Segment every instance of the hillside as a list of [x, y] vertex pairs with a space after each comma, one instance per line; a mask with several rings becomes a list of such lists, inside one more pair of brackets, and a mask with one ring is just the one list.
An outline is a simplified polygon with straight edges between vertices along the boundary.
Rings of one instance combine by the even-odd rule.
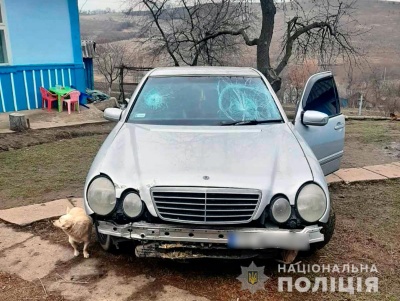
[[[378, 74], [383, 74], [386, 67], [386, 79], [400, 79], [400, 2], [391, 2], [375, 0], [358, 0], [358, 6], [359, 8], [354, 15], [362, 25], [361, 29], [368, 31], [362, 36], [354, 39], [354, 44], [362, 49], [365, 54], [365, 58], [368, 63], [364, 63], [363, 69], [355, 70], [356, 76], [367, 79], [370, 73], [374, 72]], [[124, 41], [132, 43], [132, 48], [136, 49], [140, 49], [144, 37], [139, 35], [142, 11], [128, 17], [122, 13], [115, 13], [96, 15], [81, 15], [81, 26], [82, 38], [95, 40], [99, 43], [110, 42]], [[232, 60], [233, 65], [255, 65], [255, 49], [243, 45], [241, 53], [236, 56], [236, 61]], [[280, 48], [280, 41], [283, 31], [283, 15], [280, 11], [276, 18], [276, 31], [274, 36], [273, 53], [273, 57], [278, 55]], [[346, 75], [343, 66], [336, 66], [334, 71], [336, 72], [339, 83], [344, 84]], [[305, 7], [311, 6], [311, 0], [305, 0]], [[254, 9], [259, 10], [258, 4], [254, 4]]]

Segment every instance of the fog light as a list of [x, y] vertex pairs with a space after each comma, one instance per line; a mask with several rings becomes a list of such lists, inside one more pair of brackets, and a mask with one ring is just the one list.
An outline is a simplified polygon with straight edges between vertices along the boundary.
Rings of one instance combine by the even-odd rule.
[[135, 193], [128, 193], [125, 197], [123, 201], [123, 210], [126, 215], [131, 218], [135, 218], [141, 215], [141, 214], [143, 210], [143, 203], [139, 196]]
[[288, 221], [291, 215], [291, 208], [290, 204], [288, 200], [282, 197], [280, 197], [274, 200], [273, 199], [270, 209], [273, 220], [278, 223], [284, 223]]

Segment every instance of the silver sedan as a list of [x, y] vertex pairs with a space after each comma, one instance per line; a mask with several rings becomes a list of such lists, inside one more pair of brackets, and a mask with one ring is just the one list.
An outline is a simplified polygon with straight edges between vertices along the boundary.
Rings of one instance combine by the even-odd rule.
[[106, 251], [129, 239], [138, 242], [135, 255], [146, 257], [152, 256], [173, 258], [177, 255], [187, 257], [245, 257], [260, 256], [289, 250], [295, 254], [299, 251], [313, 252], [328, 243], [333, 234], [335, 218], [331, 206], [328, 189], [324, 176], [338, 170], [343, 153], [345, 124], [333, 75], [329, 72], [320, 73], [311, 77], [307, 83], [294, 120], [289, 121], [276, 95], [265, 77], [255, 69], [226, 67], [177, 67], [154, 69], [145, 76], [137, 88], [125, 110], [109, 109], [105, 111], [105, 119], [118, 122], [99, 151], [87, 176], [84, 195], [86, 212], [93, 217], [99, 242]]

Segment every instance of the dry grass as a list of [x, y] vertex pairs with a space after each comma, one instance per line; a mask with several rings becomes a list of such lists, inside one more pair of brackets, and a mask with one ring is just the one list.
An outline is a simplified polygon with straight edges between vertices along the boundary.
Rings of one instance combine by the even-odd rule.
[[10, 208], [12, 207], [44, 202], [73, 195], [78, 197], [83, 195], [83, 186], [87, 172], [93, 159], [106, 135], [100, 135], [98, 136], [77, 138], [59, 141], [6, 152], [0, 152], [1, 171], [0, 176], [0, 209]]
[[385, 146], [389, 142], [393, 142], [400, 141], [400, 122], [386, 121], [346, 121], [346, 132], [347, 138], [359, 140], [361, 142], [368, 144], [373, 144]]

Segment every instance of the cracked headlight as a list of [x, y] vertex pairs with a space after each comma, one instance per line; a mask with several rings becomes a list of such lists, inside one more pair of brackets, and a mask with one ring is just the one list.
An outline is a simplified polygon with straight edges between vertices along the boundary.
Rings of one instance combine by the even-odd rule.
[[301, 218], [305, 221], [311, 223], [318, 221], [324, 214], [327, 207], [327, 199], [325, 194], [321, 187], [314, 183], [310, 183], [302, 187], [299, 192], [297, 198], [296, 203], [297, 211]]
[[115, 189], [114, 185], [110, 179], [104, 176], [99, 176], [93, 180], [90, 184], [88, 188], [87, 195], [87, 199], [89, 207], [98, 215], [107, 215], [111, 213], [114, 209], [116, 205], [116, 196]]

